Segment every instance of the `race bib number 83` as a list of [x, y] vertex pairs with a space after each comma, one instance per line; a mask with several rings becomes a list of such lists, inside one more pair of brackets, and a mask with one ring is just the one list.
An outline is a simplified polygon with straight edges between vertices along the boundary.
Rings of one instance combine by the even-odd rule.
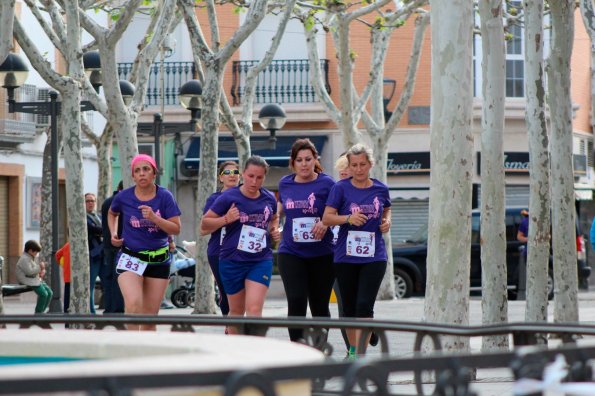
[[148, 264], [135, 257], [129, 255], [125, 253], [122, 253], [118, 261], [117, 270], [133, 272], [140, 276], [142, 276]]

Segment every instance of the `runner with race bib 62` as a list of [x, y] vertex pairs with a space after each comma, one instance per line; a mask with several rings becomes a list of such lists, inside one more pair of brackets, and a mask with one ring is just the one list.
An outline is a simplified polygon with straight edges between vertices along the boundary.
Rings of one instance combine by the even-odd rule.
[[[355, 144], [346, 153], [352, 177], [337, 182], [330, 192], [323, 217], [323, 224], [330, 226], [340, 225], [339, 231], [334, 253], [335, 271], [342, 298], [344, 317], [373, 318], [376, 296], [386, 270], [387, 256], [382, 234], [390, 231], [391, 203], [387, 186], [379, 181], [370, 177], [370, 171], [374, 163], [372, 150], [361, 144]], [[360, 342], [361, 331], [347, 328], [347, 334], [350, 342], [349, 357], [353, 358], [359, 354], [363, 354], [368, 341], [362, 342], [363, 350], [356, 350]]]

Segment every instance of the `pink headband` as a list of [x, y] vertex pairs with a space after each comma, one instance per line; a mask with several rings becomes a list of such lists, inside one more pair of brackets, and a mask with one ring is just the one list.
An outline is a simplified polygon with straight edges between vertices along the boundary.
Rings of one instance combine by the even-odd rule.
[[157, 169], [157, 168], [155, 160], [150, 156], [146, 154], [139, 154], [132, 159], [131, 164], [131, 170], [133, 175], [134, 173], [134, 165], [140, 161], [146, 161], [152, 166], [156, 173]]

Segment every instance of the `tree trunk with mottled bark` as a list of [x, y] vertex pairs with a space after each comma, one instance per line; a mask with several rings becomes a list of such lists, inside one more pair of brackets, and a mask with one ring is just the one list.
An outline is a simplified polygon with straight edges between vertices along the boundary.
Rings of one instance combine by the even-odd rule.
[[[224, 46], [220, 47], [217, 17], [214, 0], [208, 0], [206, 6], [208, 14], [211, 33], [212, 47], [208, 45], [194, 13], [194, 2], [190, 0], [178, 0], [178, 6], [184, 17], [191, 39], [193, 52], [205, 66], [205, 80], [202, 94], [203, 108], [201, 116], [202, 129], [200, 155], [201, 160], [199, 165], [197, 210], [196, 215], [198, 225], [201, 221], [203, 209], [207, 199], [217, 188], [217, 173], [218, 134], [220, 123], [220, 112], [219, 107], [222, 91], [223, 72], [227, 63], [238, 48], [258, 26], [266, 14], [268, 0], [256, 0], [249, 5], [244, 23], [236, 31]], [[213, 279], [205, 252], [209, 236], [201, 236], [198, 228], [195, 232], [196, 238], [196, 278], [195, 287], [196, 299], [193, 313], [215, 313]]]
[[[465, 325], [469, 324], [469, 283], [471, 222], [470, 221], [473, 166], [473, 136], [471, 128], [472, 114], [472, 57], [473, 3], [465, 0], [453, 0], [446, 2], [439, 0], [431, 0], [432, 31], [431, 138], [431, 155], [432, 171], [430, 183], [430, 195], [426, 293], [424, 309], [424, 320], [429, 322]], [[469, 340], [463, 337], [445, 337], [442, 349], [449, 351], [456, 350], [465, 351], [469, 350]]]
[[[502, 166], [504, 162], [503, 145], [505, 86], [505, 60], [504, 29], [502, 15], [502, 0], [480, 0], [479, 7], [481, 22], [482, 54], [483, 96], [481, 146], [481, 216], [480, 225], [482, 284], [482, 325], [507, 323], [508, 319], [506, 248], [504, 171]], [[482, 351], [504, 351], [509, 349], [508, 335], [486, 336], [482, 338]]]
[[551, 165], [552, 195], [552, 219], [555, 297], [554, 308], [554, 322], [578, 322], [578, 291], [575, 214], [574, 183], [572, 156], [572, 112], [570, 66], [574, 36], [574, 0], [560, 0], [550, 2], [552, 29], [551, 52], [547, 63], [549, 108], [551, 116]]
[[2, 64], [11, 50], [13, 49], [13, 23], [15, 12], [15, 0], [2, 0], [0, 3], [0, 64]]
[[[551, 219], [549, 140], [545, 115], [545, 99], [543, 53], [543, 22], [544, 4], [543, 0], [524, 0], [525, 26], [525, 43], [532, 43], [525, 46], [525, 66], [526, 118], [530, 163], [530, 188], [528, 248], [526, 266], [526, 303], [525, 320], [529, 322], [547, 322], [548, 293], [547, 287], [551, 233], [550, 229]], [[546, 339], [540, 338], [540, 343], [545, 343]]]

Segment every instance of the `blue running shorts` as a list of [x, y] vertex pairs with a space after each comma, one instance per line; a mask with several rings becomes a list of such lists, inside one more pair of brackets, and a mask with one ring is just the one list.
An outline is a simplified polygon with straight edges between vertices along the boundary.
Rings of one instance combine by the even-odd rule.
[[230, 295], [238, 293], [245, 288], [245, 280], [249, 280], [260, 283], [268, 287], [269, 287], [272, 274], [272, 260], [267, 260], [248, 262], [243, 262], [221, 259], [219, 263], [219, 270], [222, 282], [226, 293]]

